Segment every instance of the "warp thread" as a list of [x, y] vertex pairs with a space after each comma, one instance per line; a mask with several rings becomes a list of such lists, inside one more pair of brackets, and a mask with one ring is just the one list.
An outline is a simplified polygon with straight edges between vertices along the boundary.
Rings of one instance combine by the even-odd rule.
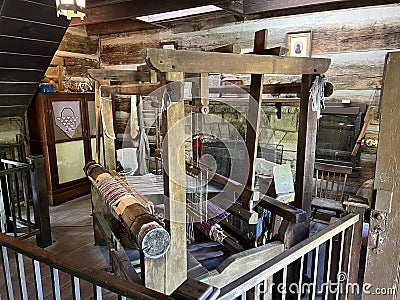
[[97, 188], [103, 197], [106, 204], [108, 206], [111, 208], [119, 203], [122, 199], [130, 197], [132, 197], [130, 193], [114, 178], [110, 176], [108, 177], [107, 177], [103, 180], [97, 183]]

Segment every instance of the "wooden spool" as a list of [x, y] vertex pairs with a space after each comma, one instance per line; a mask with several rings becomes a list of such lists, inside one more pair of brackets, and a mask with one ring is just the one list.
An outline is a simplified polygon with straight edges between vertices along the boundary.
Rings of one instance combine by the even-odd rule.
[[[119, 201], [117, 205], [111, 206], [107, 205], [108, 202], [97, 187], [104, 179], [112, 176], [100, 165], [90, 161], [85, 167], [84, 170], [86, 174], [90, 179], [114, 217], [119, 216], [118, 220], [121, 221], [124, 226], [128, 231], [136, 246], [144, 255], [146, 257], [153, 259], [163, 256], [169, 249], [171, 241], [170, 235], [160, 223], [158, 219], [149, 212], [143, 204], [143, 199], [138, 199], [127, 191], [125, 194], [131, 194], [128, 196], [124, 195], [123, 200]], [[127, 190], [116, 180], [116, 188], [120, 189], [121, 188]]]

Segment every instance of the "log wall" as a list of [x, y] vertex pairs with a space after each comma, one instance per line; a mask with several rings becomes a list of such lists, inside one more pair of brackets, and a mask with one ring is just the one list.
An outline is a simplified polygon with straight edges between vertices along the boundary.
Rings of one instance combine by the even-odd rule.
[[[346, 99], [378, 106], [385, 54], [389, 51], [400, 49], [400, 4], [389, 5], [313, 13], [256, 20], [236, 21], [233, 16], [219, 12], [180, 21], [166, 22], [164, 28], [88, 37], [84, 27], [70, 27], [55, 57], [62, 58], [65, 84], [69, 87], [71, 82], [88, 81], [86, 70], [91, 67], [135, 69], [138, 64], [143, 64], [142, 50], [149, 47], [156, 48], [161, 47], [161, 43], [174, 41], [179, 49], [206, 50], [232, 43], [240, 44], [243, 53], [252, 51], [254, 32], [265, 28], [269, 29], [268, 40], [268, 47], [286, 46], [286, 36], [288, 32], [312, 31], [312, 57], [328, 57], [332, 59], [332, 63], [326, 75], [335, 87], [334, 93], [327, 101], [337, 102]], [[291, 76], [283, 76], [277, 77], [265, 76], [265, 81], [270, 83], [283, 82], [290, 82], [299, 78]], [[245, 83], [249, 83], [249, 77], [241, 76]]]

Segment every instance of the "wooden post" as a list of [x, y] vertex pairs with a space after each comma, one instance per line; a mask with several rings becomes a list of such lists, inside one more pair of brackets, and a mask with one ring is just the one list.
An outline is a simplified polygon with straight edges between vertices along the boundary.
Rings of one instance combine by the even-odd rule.
[[[173, 85], [173, 91], [170, 90], [172, 96], [170, 105], [163, 113], [163, 162], [164, 174], [165, 216], [171, 237], [171, 243], [170, 248], [166, 255], [159, 259], [149, 259], [145, 258], [145, 283], [146, 287], [162, 292], [169, 295], [181, 285], [187, 278], [186, 225], [186, 186], [184, 141], [185, 137], [184, 118], [183, 85], [181, 86], [180, 91], [176, 90], [178, 85]], [[172, 74], [167, 74], [166, 81], [180, 82], [183, 78], [183, 73], [174, 73]]]
[[302, 209], [307, 212], [309, 217], [311, 213], [312, 189], [312, 184], [314, 168], [317, 125], [317, 113], [312, 110], [312, 104], [309, 98], [309, 92], [315, 76], [313, 75], [303, 75], [302, 77], [301, 92], [300, 109], [298, 137], [296, 171], [295, 192], [295, 198], [294, 205], [298, 208]]
[[[398, 117], [400, 90], [399, 82], [400, 74], [400, 52], [387, 53], [381, 96], [380, 123], [379, 141], [376, 166], [374, 187], [377, 191], [376, 198], [371, 214], [367, 253], [367, 259], [365, 271], [364, 282], [371, 284], [371, 293], [378, 287], [382, 289], [386, 288], [387, 293], [379, 295], [379, 299], [395, 299], [399, 297], [400, 281], [400, 258], [398, 250], [400, 242], [400, 233], [399, 229], [400, 217], [400, 171], [398, 158], [400, 151], [400, 124]], [[365, 294], [363, 299], [378, 299], [378, 295], [370, 294]]]
[[[184, 119], [183, 84], [181, 87], [180, 99], [172, 99], [172, 101], [180, 101], [170, 105], [167, 111], [167, 137], [164, 136], [163, 145], [164, 158], [168, 158], [164, 166], [169, 177], [169, 185], [166, 196], [165, 215], [169, 222], [169, 226], [171, 238], [171, 245], [166, 257], [166, 287], [165, 292], [168, 296], [187, 279], [186, 223], [186, 175], [184, 143], [185, 136]], [[183, 80], [183, 72], [175, 75], [175, 80]]]
[[100, 153], [101, 149], [100, 145], [101, 141], [100, 135], [101, 125], [101, 120], [100, 101], [100, 96], [101, 98], [99, 86], [99, 81], [95, 81], [95, 109], [96, 129], [96, 149], [94, 161], [95, 159], [96, 163], [100, 163]]
[[[250, 96], [247, 117], [246, 144], [248, 157], [245, 155], [245, 165], [249, 167], [245, 169], [244, 180], [246, 180], [246, 185], [252, 190], [254, 189], [255, 181], [255, 172], [258, 143], [258, 134], [260, 123], [260, 116], [261, 112], [264, 74], [252, 74], [251, 77]], [[260, 53], [266, 49], [268, 31], [264, 29], [256, 32], [254, 42], [254, 53]], [[243, 207], [250, 210], [253, 208], [252, 199], [244, 198], [242, 200]]]
[[115, 170], [116, 166], [115, 145], [115, 137], [113, 121], [113, 107], [111, 99], [100, 99], [100, 103], [102, 108], [101, 113], [103, 120], [104, 143], [105, 161], [106, 168], [108, 171]]
[[32, 198], [34, 210], [34, 216], [36, 227], [40, 230], [40, 234], [36, 235], [37, 245], [41, 247], [46, 247], [52, 244], [51, 230], [50, 226], [49, 205], [46, 182], [45, 167], [44, 168], [45, 160], [43, 155], [31, 155], [27, 157], [28, 162], [31, 166], [30, 174], [30, 178], [32, 187]]

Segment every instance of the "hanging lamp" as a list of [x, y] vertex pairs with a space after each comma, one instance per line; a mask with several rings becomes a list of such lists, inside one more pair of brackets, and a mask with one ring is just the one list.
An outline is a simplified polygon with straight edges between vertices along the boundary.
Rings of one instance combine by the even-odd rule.
[[72, 17], [80, 17], [82, 21], [83, 20], [86, 14], [86, 0], [56, 0], [57, 17], [58, 16], [63, 15], [67, 17], [68, 20], [71, 20]]

